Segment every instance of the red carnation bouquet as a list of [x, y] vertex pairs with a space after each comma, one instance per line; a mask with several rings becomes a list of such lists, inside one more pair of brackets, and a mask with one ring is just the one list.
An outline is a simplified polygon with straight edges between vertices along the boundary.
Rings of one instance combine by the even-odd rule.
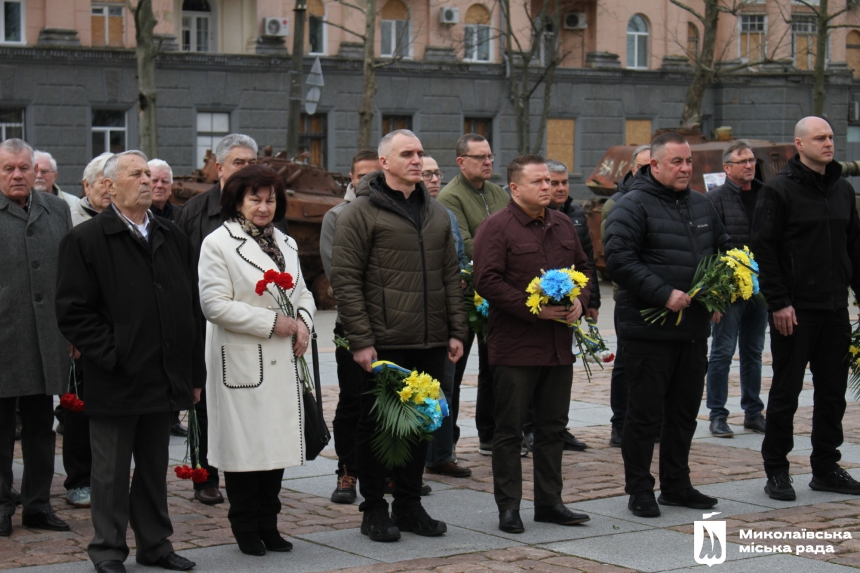
[[[195, 408], [193, 406], [188, 412], [188, 430], [186, 440], [186, 452], [183, 465], [175, 467], [175, 472], [178, 478], [185, 480], [190, 480], [196, 483], [203, 483], [207, 481], [208, 477], [208, 471], [199, 464], [199, 453], [200, 435], [198, 422]], [[192, 467], [187, 464], [192, 463], [196, 460], [196, 464]]]
[[84, 408], [84, 402], [78, 397], [78, 385], [76, 377], [76, 371], [74, 359], [70, 357], [70, 363], [69, 386], [68, 391], [60, 398], [60, 406], [74, 412], [81, 412]]
[[[297, 314], [290, 300], [288, 292], [296, 286], [293, 277], [288, 273], [270, 269], [264, 273], [263, 279], [257, 282], [255, 292], [260, 296], [268, 292], [275, 300], [279, 309], [284, 315], [297, 320]], [[296, 356], [296, 362], [300, 379], [305, 385], [305, 391], [311, 391], [307, 383], [311, 380], [310, 372], [304, 356]], [[293, 334], [293, 341], [294, 345], [295, 343], [297, 334]], [[270, 290], [269, 285], [274, 285], [274, 289]]]

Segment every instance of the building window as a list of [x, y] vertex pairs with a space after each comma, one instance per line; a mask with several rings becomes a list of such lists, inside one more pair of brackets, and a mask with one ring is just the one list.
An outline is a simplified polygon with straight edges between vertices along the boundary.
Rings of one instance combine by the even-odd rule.
[[214, 28], [211, 8], [207, 0], [184, 0], [182, 8], [182, 51], [205, 52], [215, 51]]
[[381, 137], [395, 130], [403, 129], [412, 130], [412, 116], [394, 115], [383, 115], [382, 118]]
[[575, 165], [575, 120], [571, 119], [548, 119], [546, 129], [546, 157], [563, 163], [567, 168], [569, 173], [573, 173]]
[[739, 57], [746, 61], [758, 62], [766, 59], [766, 15], [740, 15], [740, 52]]
[[464, 53], [464, 60], [478, 62], [490, 62], [492, 58], [491, 41], [490, 14], [485, 6], [478, 4], [474, 4], [467, 10], [465, 18], [464, 44], [465, 48]]
[[325, 9], [321, 0], [308, 0], [308, 36], [310, 49], [308, 53], [318, 55], [324, 55], [326, 51], [325, 24]]
[[124, 29], [123, 14], [124, 8], [121, 4], [92, 5], [91, 14], [92, 42], [92, 47], [123, 47]]
[[636, 146], [650, 143], [652, 131], [652, 120], [630, 119], [625, 121], [625, 145], [630, 146]]
[[555, 23], [550, 19], [547, 20], [543, 27], [544, 28], [543, 39], [540, 45], [540, 61], [542, 66], [549, 66], [558, 56], [558, 52], [556, 44], [557, 40], [557, 36]]
[[811, 70], [814, 68], [817, 43], [818, 26], [815, 16], [794, 16], [791, 23], [792, 31], [792, 55], [796, 67], [801, 70]]
[[92, 110], [92, 152], [94, 157], [106, 152], [119, 153], [125, 151], [127, 147], [126, 138], [126, 112], [118, 110]]
[[0, 141], [4, 141], [7, 139], [15, 138], [24, 139], [24, 110], [19, 108], [0, 108]]
[[860, 79], [860, 32], [854, 30], [847, 33], [846, 44], [846, 61], [849, 68], [853, 71], [855, 79]]
[[636, 14], [629, 21], [627, 29], [627, 68], [636, 69], [648, 69], [648, 44], [649, 30], [647, 21], [642, 15]]
[[196, 157], [196, 165], [201, 169], [205, 164], [205, 160], [207, 151], [214, 151], [217, 144], [222, 138], [230, 133], [230, 127], [229, 114], [221, 112], [197, 112], [197, 134]]
[[399, 0], [389, 0], [381, 11], [381, 57], [412, 57], [412, 44], [410, 36], [410, 25], [408, 8]]
[[692, 23], [688, 23], [688, 29], [687, 48], [688, 56], [692, 64], [695, 64], [697, 60], [699, 52], [699, 31], [696, 25]]
[[492, 118], [474, 118], [466, 117], [464, 120], [463, 134], [475, 133], [483, 136], [486, 138], [492, 150]]
[[0, 12], [0, 42], [20, 43], [24, 43], [24, 11], [23, 0], [0, 0], [0, 4], [2, 4], [2, 12]]
[[310, 164], [325, 168], [327, 156], [326, 150], [327, 144], [327, 127], [326, 116], [323, 114], [315, 114], [313, 115], [301, 114], [301, 132], [299, 136], [299, 153], [308, 152], [309, 156], [307, 160]]

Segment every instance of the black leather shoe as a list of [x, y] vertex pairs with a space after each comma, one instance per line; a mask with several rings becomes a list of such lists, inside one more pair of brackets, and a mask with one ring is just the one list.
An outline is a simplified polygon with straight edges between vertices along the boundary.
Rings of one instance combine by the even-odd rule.
[[611, 435], [609, 443], [610, 447], [620, 448], [622, 445], [623, 427], [613, 426], [611, 431]]
[[743, 427], [755, 433], [764, 434], [766, 429], [766, 420], [763, 415], [760, 413], [749, 417], [745, 417]]
[[402, 513], [395, 513], [393, 510], [391, 517], [398, 529], [402, 532], [411, 532], [421, 536], [431, 537], [440, 536], [447, 532], [447, 525], [443, 522], [431, 518], [424, 508], [420, 504], [407, 509]]
[[276, 552], [289, 552], [293, 548], [292, 544], [281, 536], [277, 529], [270, 530], [263, 530], [259, 531], [260, 539], [265, 546], [266, 550]]
[[793, 481], [788, 472], [782, 472], [768, 477], [764, 490], [768, 495], [772, 499], [783, 501], [794, 501], [796, 498], [796, 494], [791, 482]]
[[504, 532], [517, 534], [524, 532], [524, 526], [519, 514], [519, 510], [504, 510], [499, 512], [499, 530]]
[[579, 440], [567, 429], [561, 432], [561, 436], [564, 443], [564, 450], [571, 451], [583, 451], [587, 449], [587, 445], [583, 442]]
[[713, 436], [723, 438], [731, 438], [734, 436], [734, 432], [727, 423], [725, 418], [719, 417], [721, 418], [715, 418], [710, 421], [709, 430]]
[[109, 560], [107, 561], [103, 561], [95, 565], [96, 573], [127, 573], [123, 563], [117, 560]]
[[472, 473], [471, 469], [460, 466], [455, 462], [449, 460], [449, 461], [443, 463], [435, 466], [429, 466], [424, 469], [426, 473], [442, 475], [457, 478], [463, 478], [470, 477]]
[[188, 433], [187, 429], [178, 422], [171, 425], [170, 434], [174, 436], [181, 437], [187, 437]]
[[719, 499], [703, 494], [694, 488], [691, 487], [675, 492], [662, 492], [657, 501], [663, 505], [678, 506], [696, 509], [709, 509], [717, 505]]
[[153, 564], [169, 570], [186, 571], [193, 569], [196, 565], [196, 563], [178, 555], [174, 552], [169, 552], [158, 558]]
[[635, 516], [642, 517], [658, 517], [661, 513], [652, 490], [644, 490], [646, 491], [636, 492], [629, 497], [628, 508]]
[[22, 524], [24, 527], [54, 531], [70, 531], [70, 527], [56, 516], [51, 509], [28, 515], [22, 515]]
[[11, 514], [0, 514], [0, 536], [6, 537], [10, 536], [12, 531]]
[[547, 506], [535, 507], [534, 521], [539, 522], [547, 522], [562, 525], [577, 525], [589, 521], [590, 517], [587, 514], [575, 513], [562, 504], [551, 506]]
[[224, 499], [218, 488], [214, 487], [194, 491], [194, 499], [205, 505], [214, 505], [224, 503]]

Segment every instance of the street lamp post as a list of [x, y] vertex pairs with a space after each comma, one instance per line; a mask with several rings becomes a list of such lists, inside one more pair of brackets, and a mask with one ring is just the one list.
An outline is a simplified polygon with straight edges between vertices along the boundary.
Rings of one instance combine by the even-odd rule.
[[287, 131], [287, 156], [291, 159], [299, 155], [299, 136], [301, 129], [302, 86], [303, 66], [304, 33], [307, 4], [307, 0], [296, 0], [295, 13], [295, 22], [293, 50], [291, 63], [290, 86], [289, 113]]

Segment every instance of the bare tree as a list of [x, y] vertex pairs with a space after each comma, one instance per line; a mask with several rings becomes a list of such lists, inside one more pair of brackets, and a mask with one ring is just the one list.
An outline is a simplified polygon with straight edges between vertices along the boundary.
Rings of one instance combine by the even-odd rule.
[[139, 147], [148, 157], [153, 158], [158, 156], [156, 106], [157, 94], [155, 76], [155, 69], [156, 57], [160, 47], [154, 36], [154, 29], [157, 23], [152, 6], [152, 0], [138, 0], [137, 4], [133, 5], [130, 0], [125, 0], [126, 7], [133, 13], [135, 27], [138, 85]]

